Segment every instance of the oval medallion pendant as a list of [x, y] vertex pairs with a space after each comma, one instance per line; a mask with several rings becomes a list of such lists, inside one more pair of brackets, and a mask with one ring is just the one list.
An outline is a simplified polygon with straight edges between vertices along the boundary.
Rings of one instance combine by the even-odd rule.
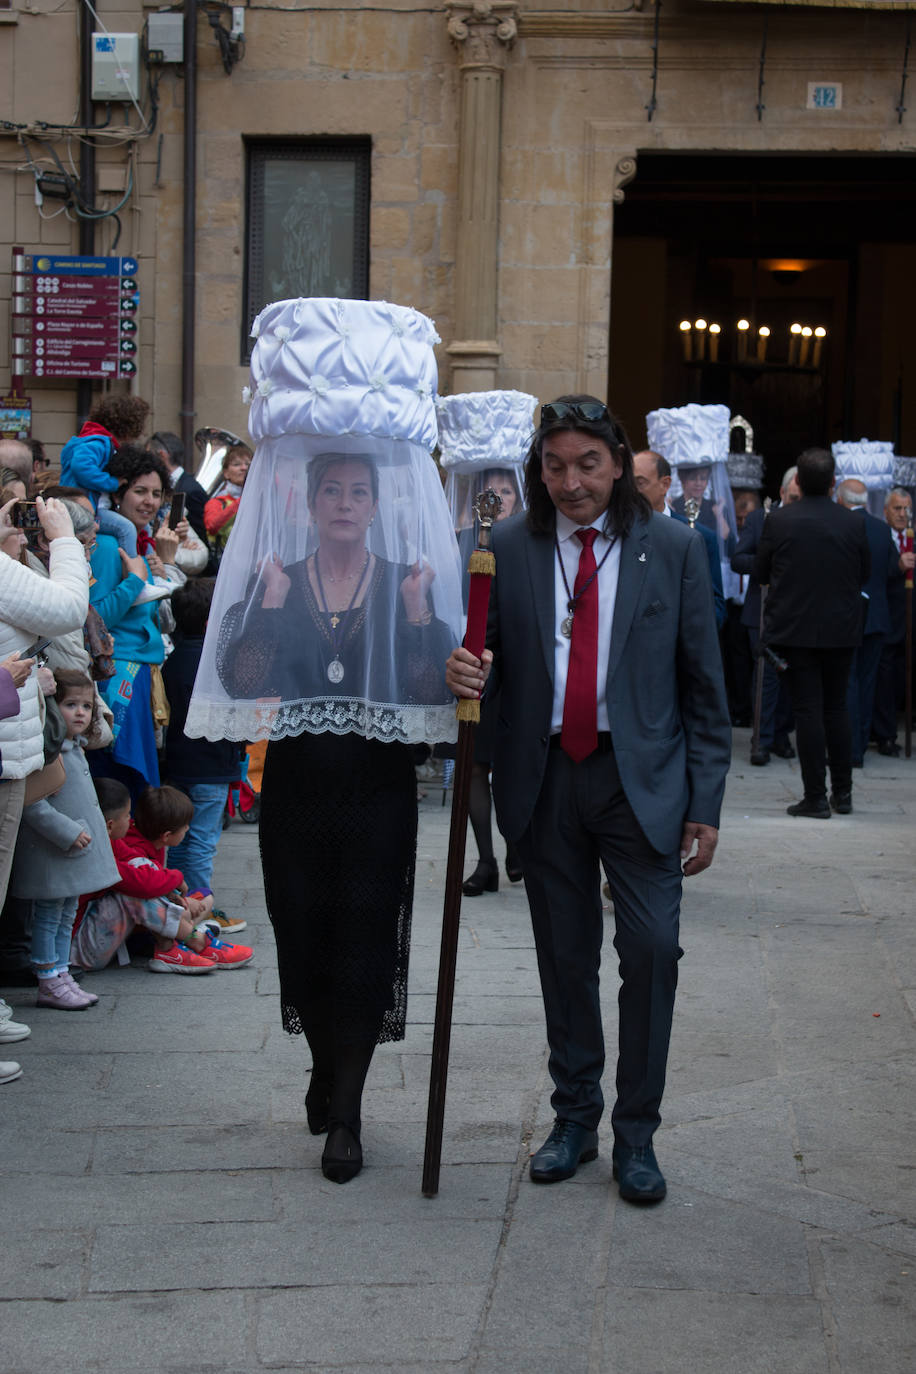
[[335, 684], [340, 683], [344, 677], [344, 668], [339, 659], [335, 657], [329, 664], [327, 670], [328, 679]]
[[562, 634], [567, 638], [571, 638], [573, 622], [573, 615], [568, 615], [561, 623], [560, 629]]

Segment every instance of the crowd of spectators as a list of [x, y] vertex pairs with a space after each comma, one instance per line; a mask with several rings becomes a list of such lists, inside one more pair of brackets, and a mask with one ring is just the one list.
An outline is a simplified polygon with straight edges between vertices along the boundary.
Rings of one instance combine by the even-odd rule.
[[[150, 408], [138, 398], [104, 396], [62, 451], [59, 481], [40, 441], [0, 440], [0, 988], [37, 986], [37, 1006], [73, 1011], [90, 1009], [100, 998], [80, 987], [81, 972], [146, 955], [150, 971], [205, 975], [250, 964], [252, 950], [222, 938], [246, 927], [214, 904], [210, 881], [229, 788], [243, 773], [244, 745], [185, 740], [182, 729], [213, 590], [212, 574], [228, 537], [251, 454], [243, 445], [224, 459], [222, 478], [211, 497], [187, 471], [181, 438], [164, 430], [142, 440]], [[0, 997], [0, 1082], [14, 1081], [23, 1071], [1, 1051], [31, 1034]]]

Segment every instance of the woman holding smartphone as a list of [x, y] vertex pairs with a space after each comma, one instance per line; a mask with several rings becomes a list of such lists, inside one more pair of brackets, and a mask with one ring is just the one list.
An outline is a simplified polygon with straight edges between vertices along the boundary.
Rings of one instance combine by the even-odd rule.
[[[34, 509], [49, 547], [48, 578], [42, 577], [20, 561], [27, 539], [12, 519], [15, 500], [0, 506], [0, 662], [17, 653], [21, 657], [39, 638], [51, 638], [83, 626], [88, 610], [89, 588], [88, 567], [82, 546], [74, 534], [70, 515], [59, 500], [37, 498]], [[26, 777], [44, 766], [42, 729], [44, 710], [36, 672], [33, 668], [19, 690], [19, 713], [0, 721], [0, 905], [5, 899], [12, 856], [23, 805]]]

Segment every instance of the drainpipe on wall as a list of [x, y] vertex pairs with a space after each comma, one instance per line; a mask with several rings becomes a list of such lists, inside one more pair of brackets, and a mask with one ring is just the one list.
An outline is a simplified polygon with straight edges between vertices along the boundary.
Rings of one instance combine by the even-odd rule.
[[[78, 122], [85, 129], [93, 124], [93, 107], [91, 98], [93, 14], [88, 5], [81, 5], [80, 10], [80, 69]], [[96, 185], [96, 146], [86, 137], [80, 143], [80, 195], [84, 206], [95, 205]], [[77, 433], [88, 416], [92, 401], [93, 389], [91, 380], [78, 380], [76, 393]], [[78, 250], [81, 256], [93, 256], [95, 249], [95, 221], [80, 216]]]
[[182, 304], [182, 373], [180, 419], [186, 469], [190, 472], [194, 471], [195, 387], [196, 239], [196, 224], [197, 42], [197, 0], [184, 0], [184, 154]]

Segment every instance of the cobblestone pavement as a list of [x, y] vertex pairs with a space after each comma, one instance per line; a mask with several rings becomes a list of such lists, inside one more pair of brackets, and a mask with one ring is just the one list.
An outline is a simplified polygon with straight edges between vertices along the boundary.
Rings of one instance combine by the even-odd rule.
[[[788, 819], [784, 806], [801, 795], [796, 765], [775, 760], [764, 770], [747, 767], [748, 733], [738, 731], [719, 854], [712, 870], [685, 885], [681, 979], [658, 1155], [669, 1180], [668, 1201], [649, 1211], [622, 1204], [610, 1179], [610, 1144], [569, 1183], [532, 1187], [525, 1164], [551, 1123], [541, 1006], [524, 892], [518, 885], [464, 904], [440, 1196], [424, 1200], [420, 1184], [448, 819], [436, 781], [423, 782], [408, 1038], [377, 1053], [364, 1101], [365, 1172], [345, 1188], [323, 1180], [320, 1144], [303, 1126], [307, 1051], [279, 1028], [275, 954], [263, 902], [255, 831], [236, 822], [221, 843], [216, 880], [220, 906], [247, 916], [254, 966], [197, 980], [150, 976], [141, 963], [86, 978], [101, 1003], [80, 1016], [33, 1009], [28, 992], [6, 992], [34, 1032], [2, 1053], [23, 1063], [24, 1077], [0, 1090], [3, 1261], [0, 1282], [0, 1368], [4, 1374], [43, 1374], [54, 1362], [89, 1371], [349, 1371], [606, 1374], [911, 1374], [916, 1365], [916, 1164], [914, 842], [916, 763], [869, 756], [856, 782], [854, 815], [825, 822]], [[610, 1056], [614, 1053], [616, 976], [609, 942], [603, 985]]]

